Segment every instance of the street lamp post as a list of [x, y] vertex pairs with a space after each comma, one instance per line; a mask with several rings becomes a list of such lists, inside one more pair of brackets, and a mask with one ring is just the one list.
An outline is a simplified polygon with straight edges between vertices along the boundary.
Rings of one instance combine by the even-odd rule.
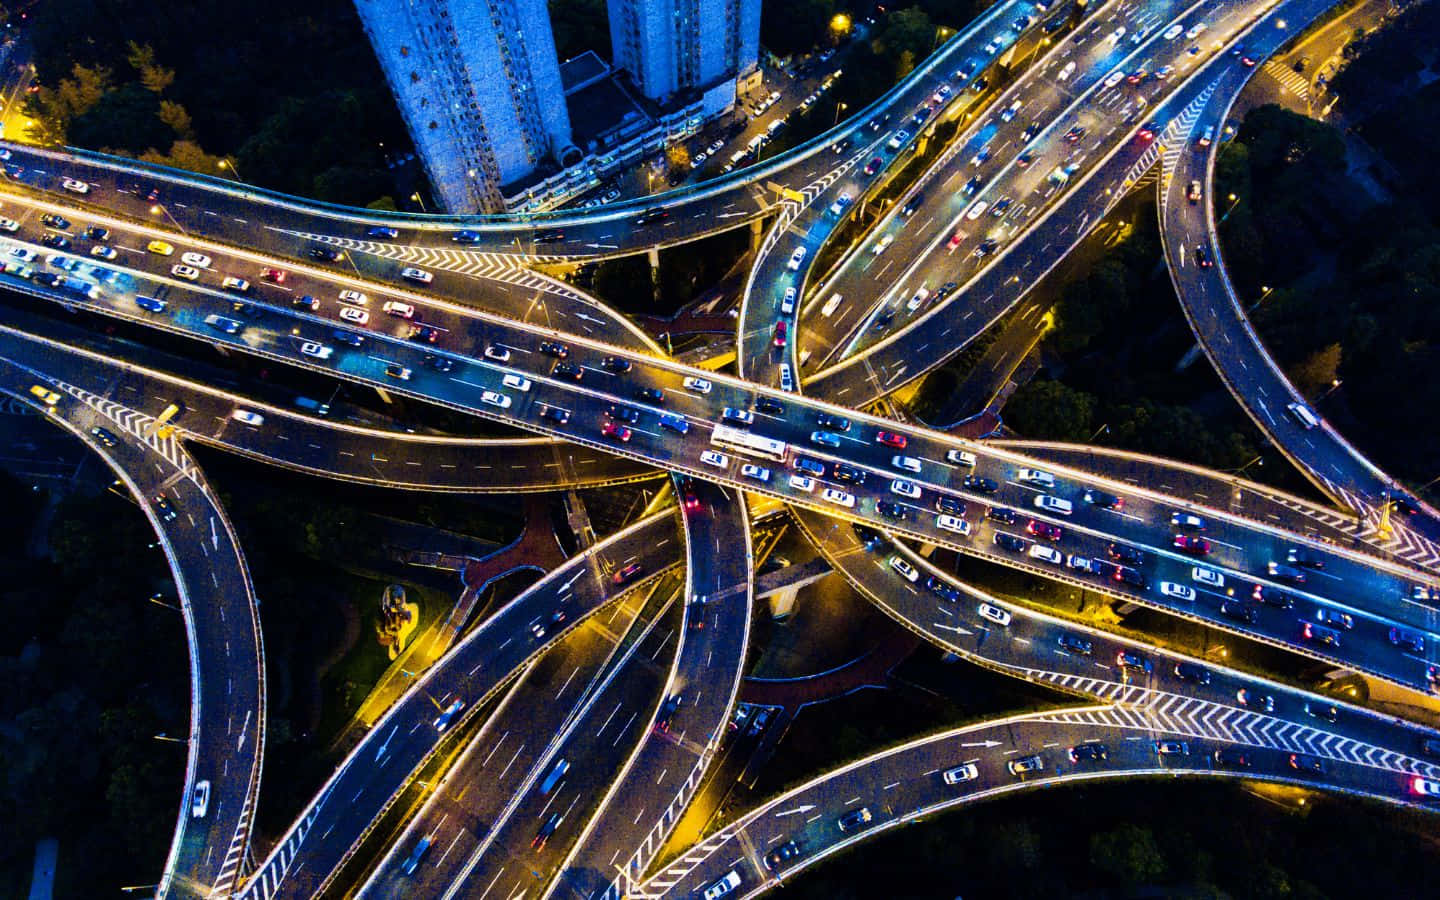
[[415, 201], [420, 207], [423, 213], [429, 213], [425, 206], [421, 197], [420, 193], [417, 191], [411, 194], [411, 199]]
[[239, 172], [237, 163], [231, 159], [227, 157], [219, 159], [218, 167], [223, 170], [227, 170], [231, 172], [236, 180], [243, 184], [247, 184]]
[[163, 204], [155, 203], [150, 208], [150, 213], [156, 215], [163, 214], [180, 232], [188, 237], [188, 232], [173, 216]]
[[1254, 312], [1265, 299], [1272, 293], [1273, 289], [1271, 286], [1262, 286], [1262, 292], [1260, 296], [1247, 310], [1247, 315]]
[[1239, 199], [1236, 194], [1231, 193], [1226, 197], [1230, 201], [1230, 205], [1220, 219], [1220, 223], [1224, 222], [1238, 204]]
[[1097, 437], [1104, 433], [1107, 433], [1109, 429], [1108, 422], [1107, 424], [1103, 424], [1087, 439], [1086, 444], [1093, 443]]
[[840, 117], [840, 113], [848, 107], [844, 102], [838, 102], [836, 105], [835, 119], [831, 126], [838, 125], [838, 121]]

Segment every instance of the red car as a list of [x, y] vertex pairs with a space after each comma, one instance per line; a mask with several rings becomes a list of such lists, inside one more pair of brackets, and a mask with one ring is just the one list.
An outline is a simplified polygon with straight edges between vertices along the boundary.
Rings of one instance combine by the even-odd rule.
[[907, 444], [907, 440], [905, 436], [885, 431], [878, 431], [876, 437], [877, 442], [884, 445], [897, 449], [904, 449]]
[[263, 280], [269, 281], [278, 284], [284, 283], [287, 277], [286, 271], [278, 268], [271, 267], [267, 267], [262, 270], [261, 276]]
[[630, 428], [617, 422], [612, 421], [604, 424], [602, 431], [602, 436], [621, 442], [628, 442], [632, 436], [632, 432]]
[[774, 347], [781, 348], [786, 346], [787, 340], [788, 324], [784, 321], [777, 321], [774, 326], [772, 342]]
[[1208, 555], [1212, 549], [1211, 542], [1204, 538], [1196, 536], [1179, 534], [1174, 536], [1172, 544], [1175, 548], [1190, 555], [1199, 557]]
[[618, 585], [627, 583], [635, 577], [643, 572], [643, 568], [641, 564], [637, 563], [632, 563], [614, 573], [612, 577], [612, 582]]
[[960, 243], [964, 236], [963, 232], [957, 230], [957, 231], [953, 233], [946, 246], [948, 250], [954, 250]]
[[1027, 532], [1032, 535], [1037, 537], [1041, 537], [1051, 541], [1059, 541], [1063, 535], [1063, 531], [1059, 526], [1049, 523], [1042, 522], [1034, 520], [1030, 520], [1027, 526]]

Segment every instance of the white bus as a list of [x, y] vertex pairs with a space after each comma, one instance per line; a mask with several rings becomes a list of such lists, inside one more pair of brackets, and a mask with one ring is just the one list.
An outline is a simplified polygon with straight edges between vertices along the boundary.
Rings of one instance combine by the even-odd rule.
[[787, 445], [782, 441], [757, 435], [745, 430], [722, 425], [715, 425], [712, 432], [711, 443], [717, 447], [752, 456], [757, 456], [784, 463], [786, 457]]

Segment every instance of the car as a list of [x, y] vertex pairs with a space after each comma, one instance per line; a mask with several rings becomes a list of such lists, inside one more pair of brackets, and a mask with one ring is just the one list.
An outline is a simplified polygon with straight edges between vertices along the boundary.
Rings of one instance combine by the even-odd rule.
[[1067, 568], [1080, 572], [1091, 574], [1101, 574], [1096, 560], [1086, 556], [1075, 554], [1067, 555], [1066, 564]]
[[13, 219], [0, 217], [0, 230], [13, 233], [20, 229], [20, 223]]
[[870, 251], [873, 255], [882, 255], [893, 243], [895, 238], [894, 234], [885, 234], [875, 243], [871, 246]]
[[677, 693], [669, 696], [658, 710], [655, 724], [656, 730], [662, 733], [668, 732], [670, 728], [670, 720], [683, 702], [683, 696]]
[[807, 248], [803, 246], [797, 246], [792, 252], [786, 264], [786, 268], [791, 271], [798, 271], [807, 254]]
[[1209, 685], [1211, 678], [1211, 672], [1206, 668], [1191, 662], [1177, 662], [1173, 669], [1175, 676], [1181, 680], [1200, 685]]
[[1354, 619], [1349, 613], [1328, 609], [1324, 607], [1318, 607], [1314, 616], [1314, 622], [1321, 624], [1342, 629], [1348, 631], [1354, 628]]
[[1307, 701], [1304, 705], [1304, 712], [1312, 717], [1320, 719], [1330, 724], [1335, 724], [1339, 715], [1337, 707], [1317, 701]]
[[701, 462], [714, 467], [723, 469], [728, 467], [730, 458], [726, 455], [712, 450], [706, 450], [701, 452], [699, 457]]
[[207, 814], [211, 793], [211, 782], [207, 780], [201, 780], [196, 782], [192, 793], [191, 814], [193, 818], [202, 818]]
[[1206, 523], [1204, 519], [1190, 513], [1172, 512], [1170, 519], [1171, 527], [1186, 531], [1202, 532], [1206, 530]]
[[1073, 508], [1070, 501], [1047, 494], [1039, 494], [1034, 499], [1032, 504], [1040, 510], [1066, 516], [1071, 515]]
[[1205, 538], [1186, 534], [1175, 534], [1172, 540], [1172, 546], [1184, 553], [1193, 556], [1202, 557], [1208, 555], [1212, 549], [1211, 542]]
[[566, 359], [569, 355], [569, 349], [565, 344], [548, 340], [540, 342], [538, 349], [541, 354], [558, 359]]
[[764, 483], [768, 483], [771, 475], [771, 469], [748, 463], [742, 465], [740, 471], [740, 475]]
[[1196, 597], [1196, 591], [1189, 586], [1168, 581], [1161, 581], [1159, 584], [1160, 593], [1164, 596], [1188, 602], [1193, 602]]
[[310, 259], [322, 262], [338, 262], [343, 259], [344, 255], [341, 251], [333, 247], [323, 246], [315, 246], [307, 249], [306, 254]]
[[1063, 530], [1056, 525], [1031, 519], [1027, 524], [1026, 531], [1033, 536], [1052, 541], [1059, 541], [1063, 536]]
[[1215, 750], [1211, 756], [1217, 766], [1227, 768], [1249, 768], [1252, 764], [1250, 753], [1242, 748], [1234, 747], [1222, 747]]
[[351, 289], [340, 290], [337, 296], [342, 303], [362, 307], [368, 305], [368, 297], [364, 293]]
[[1007, 764], [1007, 768], [1010, 774], [1018, 777], [1037, 772], [1043, 771], [1045, 767], [1044, 758], [1039, 753], [1011, 760]]
[[918, 571], [904, 559], [898, 555], [895, 555], [890, 558], [889, 563], [890, 567], [908, 581], [912, 583], [918, 581], [919, 575]]
[[107, 260], [113, 260], [118, 256], [118, 252], [112, 247], [104, 245], [96, 245], [90, 249], [90, 256]]
[[507, 395], [492, 391], [486, 390], [482, 392], [481, 399], [483, 403], [503, 409], [508, 408], [512, 405], [512, 398]]
[[810, 442], [818, 446], [822, 446], [830, 448], [838, 448], [840, 445], [840, 436], [831, 432], [822, 430], [812, 431], [809, 437]]
[[905, 449], [907, 442], [906, 436], [883, 430], [876, 433], [876, 441], [881, 444], [896, 449]]
[[1419, 796], [1429, 799], [1440, 797], [1440, 780], [1428, 778], [1421, 776], [1414, 776], [1410, 782], [1410, 788], [1412, 792]]
[[1293, 597], [1282, 591], [1272, 587], [1268, 588], [1256, 583], [1252, 588], [1251, 595], [1252, 599], [1263, 604], [1282, 609], [1290, 609], [1293, 605]]
[[902, 479], [896, 479], [891, 482], [890, 489], [892, 493], [911, 499], [915, 499], [921, 497], [921, 491], [919, 487], [913, 483]]
[[904, 521], [909, 517], [905, 507], [892, 501], [886, 500], [879, 500], [875, 503], [877, 512], [888, 518], [898, 521]]
[[958, 602], [960, 595], [960, 589], [933, 575], [926, 578], [925, 587], [933, 594], [949, 602]]
[[554, 833], [563, 819], [562, 813], [553, 811], [544, 821], [532, 839], [531, 848], [537, 851], [542, 851], [549, 839]]
[[343, 320], [362, 326], [367, 325], [369, 320], [369, 314], [366, 310], [354, 307], [341, 307], [338, 312], [339, 317]]
[[1116, 511], [1123, 510], [1124, 500], [1119, 496], [1095, 489], [1088, 489], [1083, 493], [1083, 498], [1086, 503], [1102, 509]]
[[1122, 650], [1117, 653], [1115, 661], [1117, 666], [1123, 671], [1134, 671], [1148, 675], [1152, 670], [1152, 664], [1148, 658], [1137, 652], [1128, 650]]
[[625, 358], [611, 355], [604, 357], [599, 364], [602, 369], [613, 374], [623, 374], [629, 372], [632, 367], [631, 362]]
[[1425, 650], [1425, 641], [1421, 634], [1396, 627], [1392, 627], [1389, 631], [1388, 637], [1391, 644], [1405, 651], [1419, 655], [1423, 654]]
[[332, 337], [338, 341], [352, 347], [358, 348], [364, 345], [365, 341], [365, 336], [347, 330], [339, 329], [335, 329], [332, 333]]
[[887, 142], [886, 147], [892, 151], [898, 150], [910, 137], [910, 133], [902, 129], [896, 131]]
[[817, 460], [802, 456], [797, 455], [792, 462], [792, 467], [799, 471], [814, 477], [821, 478], [825, 477], [827, 470], [825, 464]]
[[402, 278], [419, 283], [427, 284], [432, 282], [434, 278], [433, 273], [419, 268], [411, 266], [402, 268], [400, 274]]
[[200, 271], [192, 266], [178, 264], [171, 267], [171, 274], [184, 280], [195, 281], [200, 277]]
[[998, 506], [992, 506], [986, 510], [986, 516], [987, 520], [1000, 522], [1008, 525], [1012, 525], [1016, 523], [1018, 517], [1015, 511], [1006, 507]]
[[321, 360], [329, 359], [333, 353], [333, 348], [313, 340], [304, 340], [299, 343], [299, 349], [302, 354]]
[[72, 246], [72, 242], [66, 235], [58, 233], [51, 233], [45, 235], [41, 240], [42, 244], [53, 249], [64, 250], [68, 249]]
[[968, 537], [972, 531], [971, 525], [964, 520], [956, 516], [941, 514], [936, 517], [936, 527], [948, 531], [958, 534], [963, 537]]
[[1196, 245], [1194, 252], [1196, 262], [1202, 268], [1209, 268], [1214, 265], [1207, 250], [1203, 245]]
[[1143, 552], [1135, 548], [1116, 542], [1111, 542], [1106, 546], [1106, 551], [1109, 558], [1121, 563], [1133, 566], [1143, 565], [1145, 559]]
[[822, 499], [833, 504], [848, 508], [853, 508], [855, 504], [855, 499], [853, 495], [841, 490], [834, 488], [826, 488], [822, 493]]
[[834, 215], [839, 215], [851, 204], [853, 199], [849, 193], [843, 193], [829, 206], [829, 212]]
[[1188, 742], [1175, 740], [1162, 740], [1155, 741], [1153, 745], [1156, 753], [1163, 756], [1187, 756], [1190, 752]]
[[999, 489], [999, 484], [994, 480], [976, 475], [966, 475], [962, 482], [963, 486], [967, 489], [976, 491], [982, 493], [996, 493]]
[[234, 420], [253, 427], [259, 427], [263, 425], [264, 419], [263, 415], [246, 409], [235, 409], [230, 416]]
[[1322, 569], [1326, 566], [1324, 558], [1314, 551], [1304, 548], [1292, 547], [1287, 549], [1287, 561], [1290, 565], [1313, 569]]
[[227, 276], [222, 279], [222, 287], [228, 289], [243, 293], [248, 292], [250, 284], [247, 280], [233, 276]]
[[1083, 743], [1069, 748], [1068, 757], [1072, 763], [1078, 763], [1083, 760], [1094, 762], [1106, 762], [1108, 758], [1108, 746], [1100, 743]]
[[366, 231], [366, 237], [394, 240], [398, 237], [398, 230], [392, 227], [386, 226], [373, 226]]
[[788, 323], [784, 320], [779, 320], [774, 323], [772, 335], [772, 343], [775, 348], [783, 348], [787, 345], [788, 335]]
[[952, 785], [977, 779], [979, 775], [978, 768], [975, 763], [967, 763], [944, 770], [941, 777], [945, 784]]
[[391, 300], [384, 303], [382, 307], [383, 312], [389, 315], [408, 320], [413, 319], [415, 314], [415, 307], [410, 304], [398, 301]]
[[53, 214], [45, 214], [40, 217], [40, 222], [46, 227], [62, 231], [68, 230], [71, 226], [70, 222], [59, 215]]
[[873, 176], [883, 165], [883, 159], [877, 156], [870, 160], [863, 168], [863, 174], [867, 176]]
[[443, 330], [435, 326], [419, 322], [412, 322], [407, 333], [406, 337], [411, 340], [433, 344], [437, 343]]
[[1089, 656], [1093, 651], [1093, 642], [1089, 639], [1075, 634], [1065, 633], [1058, 638], [1058, 644], [1062, 649], [1075, 654]]
[[621, 442], [628, 442], [632, 436], [632, 432], [630, 428], [617, 422], [607, 422], [602, 426], [601, 433], [604, 437]]
[[783, 863], [799, 857], [801, 852], [795, 840], [788, 840], [776, 847], [764, 856], [764, 862], [767, 869], [774, 871]]
[[612, 577], [612, 583], [619, 585], [627, 584], [645, 571], [643, 565], [636, 563], [631, 563], [616, 571]]
[[1306, 641], [1333, 648], [1340, 648], [1340, 633], [1333, 629], [1309, 622], [1302, 622], [1301, 635]]
[[1289, 766], [1294, 770], [1302, 774], [1323, 775], [1326, 767], [1321, 759], [1304, 754], [1292, 753], [1287, 757]]
[[186, 264], [198, 268], [208, 268], [211, 264], [212, 260], [210, 256], [196, 252], [186, 252], [181, 254], [181, 261]]
[[956, 516], [964, 516], [967, 508], [963, 500], [952, 495], [942, 493], [936, 495], [935, 508], [940, 512], [950, 514]]
[[1146, 588], [1147, 584], [1143, 575], [1140, 571], [1132, 567], [1122, 566], [1117, 566], [1112, 576], [1114, 581], [1142, 590]]
[[1007, 610], [989, 603], [981, 603], [977, 608], [977, 612], [980, 617], [1002, 627], [1009, 625], [1012, 619], [1012, 614]]
[[816, 483], [812, 477], [796, 474], [791, 474], [788, 478], [788, 483], [791, 488], [807, 493], [813, 493]]
[[851, 427], [850, 419], [827, 412], [820, 412], [816, 417], [816, 424], [823, 428], [837, 432], [848, 432]]
[[707, 380], [692, 376], [687, 376], [682, 381], [682, 385], [685, 389], [696, 393], [705, 394], [711, 393], [712, 383]]
[[1076, 143], [1085, 135], [1086, 129], [1082, 126], [1074, 125], [1062, 136], [1065, 141], [1072, 144]]
[[1243, 624], [1255, 624], [1258, 618], [1258, 611], [1254, 605], [1243, 600], [1232, 598], [1227, 598], [1220, 603], [1219, 610], [1221, 615]]
[[1027, 545], [1025, 541], [1013, 535], [1002, 532], [995, 532], [993, 536], [993, 543], [1007, 551], [1015, 553], [1020, 553], [1025, 552]]
[[87, 194], [90, 190], [90, 185], [82, 180], [67, 177], [62, 179], [62, 187], [68, 191], [79, 194]]
[[662, 208], [653, 208], [646, 211], [634, 221], [637, 226], [645, 226], [668, 219], [669, 212]]
[[749, 426], [754, 423], [754, 413], [747, 409], [742, 409], [734, 407], [725, 407], [722, 411], [722, 420], [726, 423], [732, 425]]
[[412, 374], [412, 370], [397, 363], [390, 363], [386, 365], [384, 372], [386, 376], [399, 380], [408, 381]]
[[845, 832], [858, 830], [873, 820], [873, 815], [867, 807], [862, 807], [842, 815], [837, 821], [837, 825], [840, 831]]
[[994, 238], [986, 238], [975, 248], [974, 255], [978, 258], [984, 258], [994, 251], [998, 246], [998, 240]]

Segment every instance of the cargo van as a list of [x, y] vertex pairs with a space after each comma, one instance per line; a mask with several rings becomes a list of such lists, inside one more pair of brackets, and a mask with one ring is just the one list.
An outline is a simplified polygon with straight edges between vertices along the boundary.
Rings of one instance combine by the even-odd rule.
[[1295, 402], [1287, 404], [1287, 409], [1296, 420], [1307, 430], [1315, 428], [1319, 425], [1319, 420], [1305, 405]]

